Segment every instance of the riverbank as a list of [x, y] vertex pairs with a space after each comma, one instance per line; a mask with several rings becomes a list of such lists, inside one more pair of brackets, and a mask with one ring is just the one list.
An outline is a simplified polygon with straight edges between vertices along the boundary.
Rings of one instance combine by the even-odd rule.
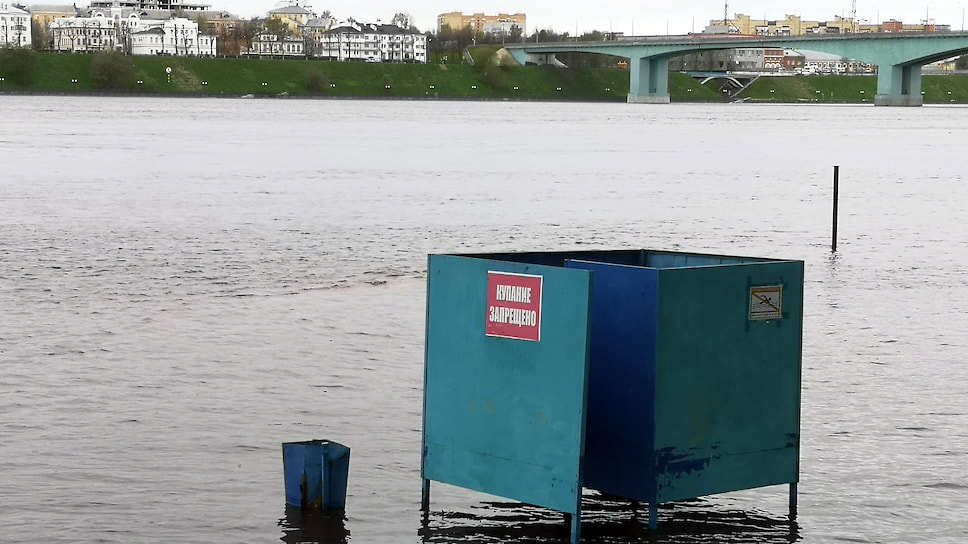
[[[816, 76], [762, 77], [755, 81], [739, 95], [739, 98], [755, 101], [776, 102], [865, 103], [872, 103], [877, 89], [877, 77], [873, 75], [851, 76], [846, 75], [834, 76]], [[922, 75], [922, 88], [924, 103], [929, 104], [958, 103], [968, 103], [968, 75]]]
[[92, 61], [97, 55], [38, 53], [31, 84], [17, 85], [8, 80], [0, 84], [0, 91], [26, 92], [109, 93], [138, 93], [170, 95], [230, 96], [279, 96], [401, 98], [466, 98], [473, 99], [514, 98], [548, 100], [560, 99], [573, 100], [624, 101], [628, 93], [628, 72], [620, 70], [562, 70], [549, 67], [495, 67], [490, 75], [467, 64], [398, 64], [334, 62], [315, 60], [224, 58], [122, 57], [131, 63], [130, 81], [109, 88], [99, 85], [92, 73]]
[[[629, 91], [629, 71], [619, 69], [563, 69], [546, 66], [489, 66], [486, 70], [471, 64], [398, 64], [335, 62], [317, 60], [221, 58], [121, 57], [129, 70], [121, 83], [106, 87], [95, 75], [92, 62], [98, 55], [37, 53], [29, 83], [17, 84], [15, 78], [0, 79], [0, 93], [26, 93], [242, 97], [284, 97], [349, 98], [553, 100], [625, 102]], [[872, 102], [876, 91], [876, 76], [795, 76], [791, 77], [761, 77], [738, 95], [737, 99], [762, 102], [811, 102], [856, 103]], [[968, 75], [926, 75], [921, 79], [925, 103], [968, 103]], [[722, 101], [716, 81], [701, 85], [684, 73], [669, 73], [670, 98], [674, 102]]]

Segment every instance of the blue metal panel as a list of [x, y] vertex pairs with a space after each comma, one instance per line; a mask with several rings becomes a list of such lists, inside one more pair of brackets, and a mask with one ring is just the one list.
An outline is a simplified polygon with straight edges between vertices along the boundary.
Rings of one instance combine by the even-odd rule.
[[322, 502], [321, 509], [326, 510], [340, 510], [345, 508], [346, 497], [348, 482], [348, 475], [350, 456], [350, 448], [334, 442], [327, 442], [323, 450], [322, 466], [323, 470], [322, 489]]
[[[590, 273], [585, 271], [458, 256], [430, 255], [428, 269], [428, 285], [422, 477], [579, 515], [580, 505], [587, 369]], [[541, 340], [536, 342], [485, 336], [487, 275], [489, 271], [543, 276]]]
[[566, 261], [566, 267], [593, 271], [593, 293], [585, 456], [585, 487], [649, 502], [655, 498], [653, 480], [654, 455], [653, 451], [655, 414], [654, 403], [658, 298], [658, 273], [656, 269], [580, 261]]
[[321, 496], [321, 462], [313, 463], [310, 459], [322, 459], [320, 447], [317, 441], [308, 441], [296, 443], [286, 443], [282, 444], [283, 454], [284, 476], [286, 500], [288, 504], [306, 509]]
[[312, 440], [308, 441], [287, 443], [282, 444], [286, 501], [288, 504], [305, 509], [317, 509], [328, 510], [345, 508], [345, 503], [348, 475], [350, 448], [338, 443], [326, 440]]
[[749, 262], [763, 262], [762, 259], [743, 258], [711, 255], [702, 255], [682, 253], [656, 252], [648, 252], [645, 265], [650, 267], [659, 269], [710, 266], [743, 264]]

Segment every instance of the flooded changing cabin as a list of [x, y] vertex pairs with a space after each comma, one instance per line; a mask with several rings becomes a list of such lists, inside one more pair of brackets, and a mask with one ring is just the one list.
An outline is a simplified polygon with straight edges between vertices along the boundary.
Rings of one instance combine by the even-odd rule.
[[803, 261], [640, 250], [430, 255], [428, 274], [422, 473], [424, 510], [429, 508], [431, 480], [561, 511], [571, 516], [572, 542], [580, 540], [581, 495], [584, 488], [649, 503], [649, 527], [658, 526], [657, 504], [731, 491], [789, 483], [790, 509], [795, 509], [799, 462]]

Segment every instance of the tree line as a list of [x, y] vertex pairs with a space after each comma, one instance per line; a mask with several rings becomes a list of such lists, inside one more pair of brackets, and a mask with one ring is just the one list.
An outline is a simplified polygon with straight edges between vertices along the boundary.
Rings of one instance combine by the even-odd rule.
[[[573, 36], [568, 32], [558, 33], [550, 29], [539, 29], [526, 36], [518, 25], [511, 25], [509, 33], [485, 33], [477, 32], [469, 25], [459, 29], [454, 29], [444, 24], [438, 33], [427, 32], [430, 62], [463, 62], [464, 58], [463, 52], [476, 46], [492, 46], [510, 43], [539, 42], [564, 42], [571, 41], [588, 42], [605, 41], [614, 39], [615, 34], [597, 30]], [[613, 56], [589, 53], [571, 52], [555, 54], [557, 58], [569, 67], [603, 68], [616, 67], [622, 58]]]
[[[550, 29], [536, 30], [526, 37], [521, 26], [512, 25], [507, 33], [478, 33], [470, 24], [457, 30], [445, 25], [436, 33], [431, 31], [421, 32], [414, 24], [414, 17], [408, 12], [397, 12], [388, 21], [402, 29], [427, 35], [430, 51], [446, 57], [448, 52], [457, 54], [454, 59], [460, 58], [460, 54], [469, 46], [527, 42], [582, 41], [600, 41], [609, 39], [609, 33], [599, 31], [587, 32], [576, 37], [567, 32], [558, 33]], [[279, 18], [263, 17], [233, 21], [233, 24], [219, 24], [219, 20], [210, 20], [205, 16], [176, 10], [172, 16], [194, 18], [201, 32], [209, 32], [218, 38], [218, 56], [239, 56], [259, 34], [265, 33], [284, 38], [296, 33]], [[50, 30], [33, 19], [31, 30], [33, 50], [50, 50], [53, 39]], [[324, 19], [332, 17], [331, 11], [327, 10], [318, 16]], [[356, 24], [356, 20], [351, 17], [345, 21]]]

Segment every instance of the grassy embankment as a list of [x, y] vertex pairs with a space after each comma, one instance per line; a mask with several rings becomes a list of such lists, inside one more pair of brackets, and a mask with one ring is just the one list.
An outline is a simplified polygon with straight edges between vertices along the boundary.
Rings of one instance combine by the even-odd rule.
[[[469, 64], [400, 64], [333, 62], [314, 60], [176, 58], [172, 57], [125, 57], [133, 64], [133, 79], [125, 89], [98, 89], [92, 77], [91, 64], [94, 55], [37, 54], [33, 83], [28, 86], [17, 86], [8, 81], [0, 83], [0, 91], [87, 93], [114, 92], [216, 96], [277, 96], [285, 93], [290, 96], [416, 98], [626, 101], [630, 79], [627, 71], [615, 69], [558, 69], [550, 67], [503, 66], [490, 68], [491, 74]], [[703, 88], [682, 74], [671, 74], [670, 85], [673, 93], [700, 100], [719, 100], [715, 90]], [[165, 70], [172, 67], [170, 80]]]
[[[159, 57], [126, 57], [133, 66], [133, 79], [126, 88], [109, 92], [157, 94], [185, 94], [207, 96], [280, 96], [404, 98], [625, 101], [629, 86], [629, 71], [613, 69], [560, 69], [549, 67], [502, 66], [489, 68], [490, 72], [468, 64], [370, 64], [311, 60], [219, 59]], [[739, 96], [753, 101], [862, 103], [872, 101], [876, 91], [876, 76], [798, 76], [794, 77], [761, 77]], [[91, 62], [94, 56], [41, 53], [37, 57], [32, 85], [18, 86], [8, 80], [0, 82], [0, 91], [94, 93], [106, 91], [97, 87], [92, 77]], [[968, 75], [923, 76], [922, 87], [925, 103], [968, 103]], [[703, 87], [684, 74], [670, 73], [670, 94], [673, 102], [720, 101], [715, 82]], [[170, 80], [165, 70], [172, 67]]]
[[[876, 76], [799, 76], [795, 77], [761, 77], [747, 88], [739, 97], [757, 101], [851, 103], [871, 103], [875, 97], [877, 81]], [[968, 75], [927, 75], [922, 77], [923, 102], [930, 104], [951, 103], [968, 103]]]

